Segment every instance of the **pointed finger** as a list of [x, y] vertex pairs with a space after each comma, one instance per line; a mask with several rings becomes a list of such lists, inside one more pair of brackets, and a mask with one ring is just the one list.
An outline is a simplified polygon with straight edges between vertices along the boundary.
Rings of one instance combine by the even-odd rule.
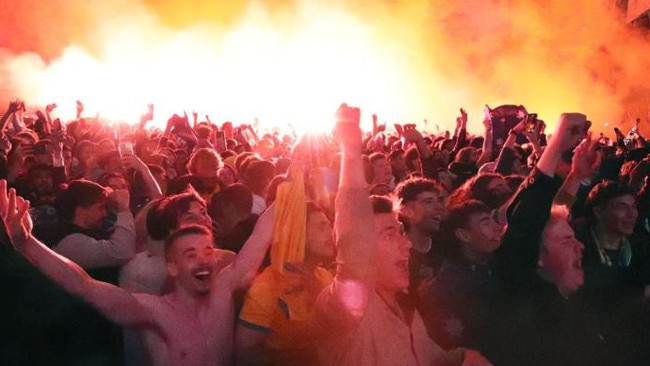
[[15, 216], [16, 206], [16, 192], [14, 188], [9, 189], [8, 199], [7, 218], [11, 218]]
[[0, 180], [0, 214], [2, 218], [5, 218], [7, 214], [8, 203], [7, 200], [7, 181], [3, 179], [4, 180]]

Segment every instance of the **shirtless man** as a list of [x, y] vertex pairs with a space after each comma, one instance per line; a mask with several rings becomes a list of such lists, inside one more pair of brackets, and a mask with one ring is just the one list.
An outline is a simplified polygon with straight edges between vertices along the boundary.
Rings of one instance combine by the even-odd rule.
[[32, 236], [32, 221], [28, 214], [29, 202], [17, 196], [14, 189], [7, 191], [7, 182], [0, 179], [0, 213], [15, 248], [47, 276], [70, 293], [80, 297], [95, 307], [112, 321], [122, 326], [136, 329], [144, 336], [154, 365], [231, 365], [233, 348], [233, 311], [232, 294], [235, 289], [248, 285], [252, 280], [264, 257], [272, 238], [273, 211], [269, 210], [261, 216], [253, 233], [232, 264], [217, 274], [214, 257], [215, 250], [210, 231], [200, 226], [185, 227], [170, 236], [166, 242], [166, 253], [167, 269], [174, 282], [174, 291], [162, 297], [142, 294], [132, 294], [118, 287], [92, 279], [81, 267], [52, 251]]

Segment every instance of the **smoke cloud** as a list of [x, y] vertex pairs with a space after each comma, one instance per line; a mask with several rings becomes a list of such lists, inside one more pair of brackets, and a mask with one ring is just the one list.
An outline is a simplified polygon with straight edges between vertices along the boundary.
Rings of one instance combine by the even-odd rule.
[[61, 117], [74, 116], [74, 100], [83, 99], [89, 110], [106, 116], [134, 120], [148, 102], [155, 102], [158, 117], [184, 109], [210, 115], [213, 121], [233, 119], [249, 122], [258, 116], [262, 122], [324, 125], [341, 100], [360, 105], [368, 115], [375, 111], [386, 122], [416, 122], [428, 130], [451, 129], [459, 108], [464, 106], [470, 113], [470, 129], [479, 132], [483, 105], [522, 104], [552, 125], [562, 111], [586, 112], [597, 130], [610, 134], [614, 124], [628, 129], [636, 116], [650, 124], [650, 86], [646, 79], [650, 64], [648, 36], [626, 24], [625, 17], [612, 0], [495, 0], [421, 1], [391, 0], [317, 1], [313, 0], [207, 1], [103, 0], [47, 1], [25, 0], [5, 4], [0, 22], [0, 103], [19, 97], [36, 106], [56, 101]]

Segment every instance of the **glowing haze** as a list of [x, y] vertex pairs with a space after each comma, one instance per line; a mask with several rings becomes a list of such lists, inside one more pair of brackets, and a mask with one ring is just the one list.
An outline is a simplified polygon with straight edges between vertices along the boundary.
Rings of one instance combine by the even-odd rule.
[[572, 1], [534, 0], [328, 1], [211, 1], [205, 0], [160, 2], [152, 0], [68, 0], [49, 1], [25, 0], [3, 5], [5, 12], [0, 21], [0, 101], [4, 103], [18, 97], [35, 106], [56, 102], [58, 115], [66, 119], [74, 116], [74, 100], [84, 100], [88, 114], [135, 122], [147, 103], [155, 103], [158, 125], [171, 113], [194, 110], [216, 122], [227, 120], [250, 123], [257, 117], [265, 126], [280, 126], [291, 122], [298, 130], [327, 129], [338, 104], [343, 101], [363, 107], [367, 122], [372, 111], [388, 122], [416, 122], [428, 130], [450, 129], [461, 105], [470, 111], [470, 128], [478, 132], [483, 104], [522, 104], [552, 125], [561, 111], [582, 111], [593, 120], [597, 129], [610, 133], [607, 122], [630, 127], [630, 117], [650, 118], [650, 88], [646, 78], [650, 65], [649, 41], [626, 25], [613, 0], [580, 0]]

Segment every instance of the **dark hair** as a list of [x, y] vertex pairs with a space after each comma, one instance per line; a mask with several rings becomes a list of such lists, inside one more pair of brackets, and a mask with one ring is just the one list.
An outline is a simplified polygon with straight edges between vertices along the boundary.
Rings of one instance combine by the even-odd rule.
[[108, 195], [107, 190], [99, 184], [83, 179], [70, 181], [67, 189], [62, 193], [57, 202], [61, 219], [65, 222], [71, 222], [74, 218], [75, 212], [78, 207], [86, 208], [95, 204], [105, 201]]
[[130, 184], [129, 182], [124, 175], [124, 174], [116, 172], [106, 172], [99, 177], [98, 182], [101, 186], [108, 187], [108, 181], [111, 179], [116, 178], [123, 179], [126, 183], [129, 188], [130, 188]]
[[468, 228], [469, 219], [473, 215], [485, 213], [490, 215], [491, 211], [490, 208], [479, 200], [471, 199], [448, 208], [445, 216], [441, 224], [438, 239], [441, 250], [445, 253], [445, 257], [450, 258], [460, 258], [462, 255], [460, 250], [458, 238], [456, 236], [455, 231], [460, 228]]
[[454, 161], [463, 163], [468, 164], [473, 164], [474, 162], [470, 161], [472, 153], [476, 151], [476, 148], [467, 146], [469, 147], [464, 147], [459, 150], [456, 154]]
[[388, 156], [389, 161], [391, 161], [401, 156], [403, 157], [405, 153], [403, 149], [396, 149], [392, 151], [391, 151]]
[[386, 154], [380, 152], [376, 152], [369, 155], [369, 161], [371, 165], [375, 163], [376, 161], [381, 160], [387, 160], [387, 158], [388, 158]]
[[404, 156], [405, 160], [405, 163], [408, 169], [411, 171], [415, 170], [416, 166], [415, 165], [415, 161], [419, 159], [419, 153], [416, 147], [410, 147], [406, 152]]
[[391, 194], [392, 192], [390, 185], [383, 183], [376, 183], [378, 184], [373, 184], [369, 189], [369, 194], [371, 195], [375, 195], [386, 196]]
[[191, 189], [182, 193], [162, 198], [157, 206], [152, 208], [147, 215], [147, 230], [151, 238], [155, 240], [164, 240], [169, 236], [170, 232], [179, 226], [178, 218], [189, 209], [191, 203], [195, 202], [205, 206], [205, 201], [195, 190]]
[[275, 175], [275, 167], [273, 163], [265, 160], [261, 161], [252, 162], [246, 169], [245, 174], [245, 182], [254, 193], [259, 194], [263, 193]]
[[438, 182], [430, 179], [422, 178], [410, 178], [398, 184], [398, 185], [395, 189], [395, 196], [400, 200], [400, 204], [402, 204], [416, 200], [418, 195], [423, 192], [432, 192], [439, 193], [443, 191], [443, 189]]
[[491, 209], [481, 201], [475, 199], [471, 199], [447, 208], [447, 211], [444, 219], [440, 226], [452, 232], [459, 228], [465, 228], [468, 223], [471, 216], [480, 213], [484, 213], [491, 214]]
[[393, 213], [393, 201], [389, 198], [385, 196], [371, 195], [370, 200], [373, 210], [373, 214]]
[[208, 208], [209, 215], [214, 219], [226, 214], [223, 209], [228, 206], [232, 207], [236, 212], [243, 213], [247, 212], [250, 213], [253, 205], [253, 193], [248, 187], [240, 183], [234, 183], [223, 190], [213, 195]]
[[37, 172], [46, 172], [50, 174], [51, 176], [53, 173], [53, 167], [50, 165], [42, 163], [38, 163], [33, 165], [29, 168], [27, 175], [29, 179], [32, 179], [34, 174]]
[[494, 179], [503, 178], [502, 174], [496, 173], [482, 173], [482, 174], [471, 177], [451, 194], [448, 200], [450, 205], [457, 205], [470, 199], [476, 199], [486, 204], [493, 209], [498, 207], [503, 203], [500, 199], [496, 200], [488, 189], [488, 186]]
[[590, 220], [595, 220], [594, 208], [598, 207], [602, 207], [608, 204], [609, 201], [615, 198], [628, 195], [633, 196], [637, 201], [636, 190], [631, 186], [613, 181], [603, 181], [592, 188], [587, 197], [585, 203], [585, 212]]
[[165, 260], [168, 262], [170, 259], [170, 255], [171, 249], [173, 245], [179, 238], [190, 235], [204, 235], [209, 237], [212, 244], [213, 240], [211, 230], [203, 226], [199, 225], [189, 225], [181, 228], [172, 232], [165, 240], [164, 244], [165, 254]]
[[280, 184], [289, 180], [285, 175], [276, 175], [271, 181], [268, 186], [267, 189], [267, 193], [265, 198], [266, 200], [267, 205], [269, 205], [275, 201], [277, 195], [277, 191]]

